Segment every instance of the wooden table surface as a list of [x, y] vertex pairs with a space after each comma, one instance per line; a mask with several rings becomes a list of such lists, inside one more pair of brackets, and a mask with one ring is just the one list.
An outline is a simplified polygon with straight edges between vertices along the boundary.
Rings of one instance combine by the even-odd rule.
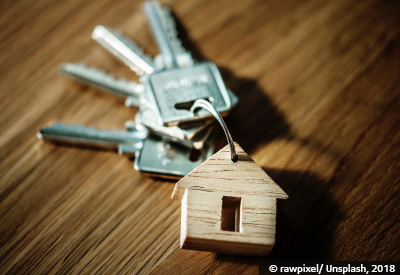
[[1, 1], [0, 6], [0, 104], [1, 108], [0, 169], [0, 273], [137, 273], [256, 273], [260, 261], [271, 260], [400, 260], [400, 164], [400, 4], [396, 1], [307, 0], [303, 1], [205, 1], [166, 1], [177, 17], [185, 46], [192, 51], [197, 60], [212, 60], [219, 66], [227, 86], [239, 96], [241, 104], [225, 119], [233, 137], [250, 155], [291, 197], [278, 203], [276, 246], [268, 258], [247, 257], [183, 250], [179, 250], [180, 218], [180, 202], [169, 199], [175, 182], [151, 178], [133, 169], [133, 161], [114, 152], [67, 146], [58, 146], [37, 139], [36, 132], [40, 127], [56, 121], [89, 125], [101, 128], [122, 128], [125, 121], [133, 118], [138, 109], [125, 107], [122, 100], [58, 75], [58, 67], [64, 62], [82, 62], [136, 81], [136, 76], [90, 38], [94, 25], [102, 24], [122, 31], [153, 55], [158, 53], [141, 10], [141, 1], [104, 0], [94, 1], [44, 1]]

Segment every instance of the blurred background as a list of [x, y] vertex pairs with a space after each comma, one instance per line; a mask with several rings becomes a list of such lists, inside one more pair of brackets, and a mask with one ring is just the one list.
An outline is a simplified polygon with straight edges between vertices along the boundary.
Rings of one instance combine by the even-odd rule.
[[[400, 164], [400, 6], [398, 1], [305, 0], [301, 1], [212, 1], [202, 0], [186, 1], [160, 1], [172, 8], [184, 45], [197, 60], [212, 60], [219, 67], [226, 84], [239, 98], [239, 104], [225, 119], [233, 138], [290, 196], [288, 200], [278, 202], [276, 246], [267, 260], [400, 260], [399, 210]], [[91, 39], [92, 29], [99, 24], [121, 30], [153, 56], [158, 53], [141, 9], [142, 1], [110, 0], [86, 1], [5, 1], [0, 2], [0, 159], [0, 243], [1, 273], [95, 272], [162, 273], [178, 271], [190, 273], [258, 273], [258, 262], [266, 259], [179, 250], [180, 202], [169, 199], [175, 182], [151, 178], [133, 169], [132, 162], [111, 152], [45, 143], [35, 138], [38, 128], [56, 121], [89, 125], [101, 128], [123, 128], [124, 122], [133, 119], [137, 109], [125, 107], [122, 100], [58, 75], [59, 66], [64, 62], [80, 62], [101, 68], [120, 77], [138, 80], [136, 75]]]

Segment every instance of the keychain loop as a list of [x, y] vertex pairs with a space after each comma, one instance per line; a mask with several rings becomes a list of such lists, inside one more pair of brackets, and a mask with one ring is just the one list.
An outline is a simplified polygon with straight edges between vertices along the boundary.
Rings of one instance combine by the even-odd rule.
[[232, 161], [235, 162], [237, 161], [238, 157], [236, 153], [232, 138], [228, 129], [224, 121], [217, 110], [216, 109], [209, 101], [202, 99], [197, 99], [192, 106], [190, 110], [193, 114], [197, 108], [203, 108], [210, 112], [217, 120], [219, 122], [223, 129], [228, 142], [230, 148], [231, 158]]

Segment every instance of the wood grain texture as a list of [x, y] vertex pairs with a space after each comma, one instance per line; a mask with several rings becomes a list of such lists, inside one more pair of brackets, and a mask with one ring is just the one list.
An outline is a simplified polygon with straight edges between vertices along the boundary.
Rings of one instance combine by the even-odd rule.
[[180, 248], [243, 255], [268, 256], [275, 243], [276, 211], [276, 200], [288, 198], [287, 194], [264, 172], [238, 144], [234, 142], [237, 158], [236, 162], [231, 161], [230, 148], [228, 144], [175, 184], [172, 198], [181, 200], [181, 225]]
[[[172, 0], [163, 2], [171, 6], [179, 21], [185, 44], [199, 60], [208, 59], [217, 63], [228, 87], [240, 97], [240, 105], [225, 119], [232, 136], [291, 198], [278, 203], [276, 244], [268, 259], [393, 260], [400, 260], [400, 130], [400, 8], [397, 1], [306, 0], [302, 1], [240, 1]], [[169, 200], [175, 182], [152, 179], [134, 170], [131, 161], [110, 151], [100, 151], [42, 143], [35, 138], [38, 129], [55, 121], [86, 124], [101, 128], [122, 128], [125, 121], [133, 118], [136, 110], [125, 108], [120, 100], [56, 75], [62, 62], [83, 62], [133, 80], [137, 77], [90, 39], [90, 34], [95, 25], [102, 24], [123, 31], [153, 55], [157, 52], [140, 9], [141, 1], [110, 0], [88, 1], [6, 1], [0, 2], [0, 149], [0, 273], [108, 273], [112, 272], [168, 274], [173, 273], [258, 273], [259, 258], [179, 250], [180, 202]]]

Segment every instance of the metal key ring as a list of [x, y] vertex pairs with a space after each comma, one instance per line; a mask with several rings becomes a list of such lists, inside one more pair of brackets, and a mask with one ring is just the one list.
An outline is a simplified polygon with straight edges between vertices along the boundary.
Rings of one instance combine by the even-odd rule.
[[236, 153], [232, 138], [228, 129], [224, 121], [219, 113], [216, 109], [209, 101], [202, 99], [197, 99], [192, 106], [190, 110], [193, 113], [195, 113], [195, 110], [199, 108], [203, 108], [210, 112], [217, 120], [219, 122], [223, 129], [226, 137], [227, 138], [230, 149], [231, 159], [233, 162], [237, 162], [238, 157]]

